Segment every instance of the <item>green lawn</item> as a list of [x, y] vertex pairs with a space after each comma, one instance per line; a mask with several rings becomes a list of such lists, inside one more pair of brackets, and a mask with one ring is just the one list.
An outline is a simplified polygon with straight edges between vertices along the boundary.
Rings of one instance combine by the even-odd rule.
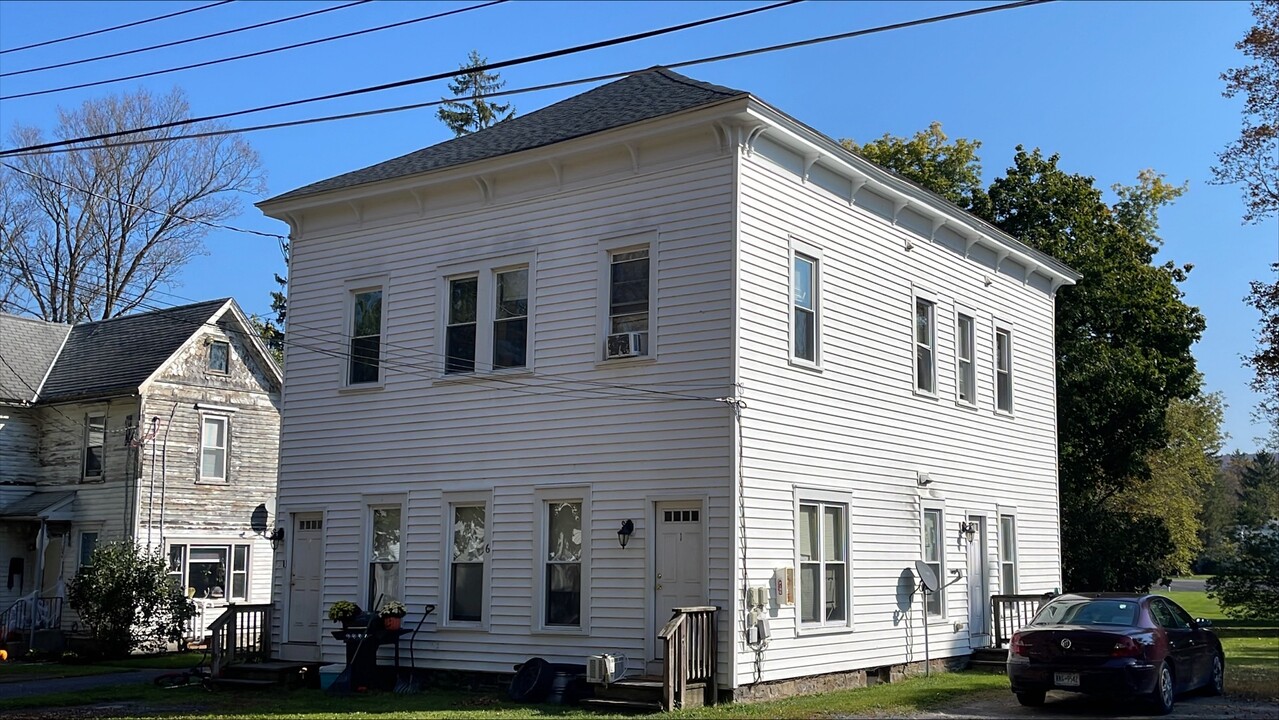
[[89, 665], [66, 665], [52, 662], [42, 663], [7, 662], [0, 665], [0, 684], [34, 679], [74, 677], [122, 672], [121, 668], [116, 667]]

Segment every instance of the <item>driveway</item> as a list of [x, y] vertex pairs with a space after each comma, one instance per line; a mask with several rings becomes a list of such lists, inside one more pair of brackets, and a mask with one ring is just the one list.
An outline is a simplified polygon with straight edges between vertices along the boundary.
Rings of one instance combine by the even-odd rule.
[[16, 680], [0, 684], [0, 701], [54, 693], [89, 691], [101, 688], [132, 684], [149, 684], [159, 675], [176, 671], [168, 670], [143, 669], [87, 676], [22, 680]]
[[[1038, 720], [1075, 720], [1081, 718], [1105, 718], [1109, 720], [1147, 720], [1151, 717], [1139, 703], [1129, 700], [1095, 698], [1078, 694], [1049, 691], [1045, 705], [1039, 708], [1022, 707], [1010, 692], [959, 703], [943, 712], [924, 713], [914, 716], [920, 718], [966, 718], [981, 719], [1024, 718]], [[1251, 700], [1236, 696], [1211, 697], [1189, 695], [1178, 698], [1169, 718], [1227, 718], [1241, 720], [1273, 720], [1279, 716], [1279, 701]]]

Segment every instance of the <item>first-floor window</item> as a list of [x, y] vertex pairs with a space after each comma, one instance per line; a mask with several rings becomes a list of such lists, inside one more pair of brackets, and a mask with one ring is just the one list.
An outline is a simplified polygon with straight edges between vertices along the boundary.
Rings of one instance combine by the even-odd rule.
[[826, 623], [843, 624], [848, 620], [847, 523], [847, 505], [800, 502], [799, 519], [800, 589], [799, 598], [801, 622], [820, 624]]
[[198, 599], [243, 601], [248, 599], [250, 546], [246, 544], [171, 544], [169, 550], [169, 574], [177, 587], [185, 589], [187, 596]]
[[89, 532], [85, 531], [80, 533], [79, 565], [83, 567], [91, 564], [92, 555], [97, 546], [99, 534], [96, 532]]
[[583, 535], [582, 501], [552, 501], [545, 504], [547, 535], [544, 567], [545, 577], [545, 626], [581, 626]]
[[485, 553], [488, 542], [486, 531], [486, 506], [482, 504], [461, 504], [452, 506], [452, 543], [450, 568], [449, 621], [483, 622], [485, 571]]
[[400, 507], [375, 507], [370, 509], [371, 514], [368, 576], [369, 588], [367, 609], [374, 611], [382, 604], [392, 600], [403, 600], [400, 566], [401, 552], [401, 518], [402, 512]]
[[1000, 567], [1001, 589], [1004, 595], [1016, 595], [1017, 587], [1016, 533], [1015, 522], [1015, 517], [1011, 515], [1000, 515], [1000, 536], [999, 540], [1000, 552]]
[[[942, 511], [938, 509], [925, 509], [923, 515], [923, 536], [924, 562], [933, 572], [940, 584], [942, 577], [944, 548], [942, 534]], [[942, 591], [939, 587], [938, 592], [928, 592], [927, 597], [927, 614], [941, 616], [943, 605]]]

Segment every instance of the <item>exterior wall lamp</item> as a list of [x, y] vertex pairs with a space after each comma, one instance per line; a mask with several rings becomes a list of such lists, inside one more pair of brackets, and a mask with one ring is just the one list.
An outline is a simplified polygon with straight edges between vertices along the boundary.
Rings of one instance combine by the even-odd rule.
[[622, 522], [621, 526], [617, 532], [619, 544], [622, 548], [626, 548], [630, 538], [634, 531], [634, 524], [632, 520], [627, 519]]
[[277, 527], [267, 535], [267, 539], [270, 541], [273, 551], [278, 549], [279, 546], [284, 539], [285, 535], [285, 529], [282, 527]]
[[960, 533], [964, 535], [969, 542], [973, 541], [977, 532], [977, 522], [972, 522], [960, 521], [959, 525], [960, 527]]

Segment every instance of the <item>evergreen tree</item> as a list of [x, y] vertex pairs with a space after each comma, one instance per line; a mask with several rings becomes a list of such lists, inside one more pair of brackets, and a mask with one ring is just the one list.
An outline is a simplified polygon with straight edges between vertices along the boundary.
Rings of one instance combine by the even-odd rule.
[[1256, 454], [1240, 475], [1240, 500], [1236, 516], [1236, 523], [1240, 530], [1254, 530], [1262, 528], [1271, 520], [1279, 520], [1279, 463], [1271, 453], [1261, 452]]
[[437, 117], [443, 122], [459, 137], [481, 130], [513, 117], [515, 112], [511, 105], [488, 102], [485, 98], [501, 89], [505, 84], [498, 73], [490, 73], [482, 69], [488, 61], [473, 49], [469, 55], [467, 63], [460, 66], [460, 71], [449, 84], [449, 89], [454, 98], [469, 98], [464, 101], [448, 100], [437, 112]]

